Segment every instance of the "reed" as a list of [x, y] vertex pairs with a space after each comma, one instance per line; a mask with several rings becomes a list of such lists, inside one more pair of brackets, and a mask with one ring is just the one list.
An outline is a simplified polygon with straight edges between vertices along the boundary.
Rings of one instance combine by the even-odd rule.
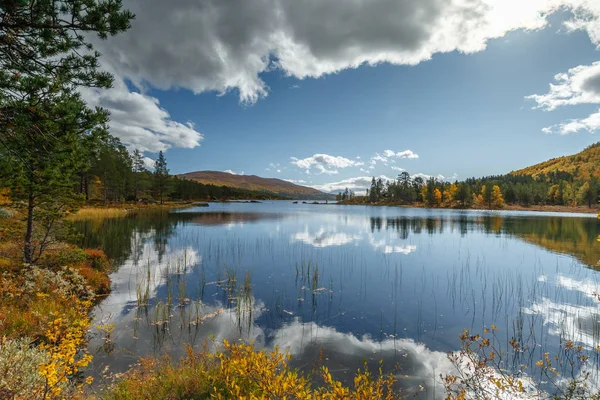
[[76, 213], [69, 216], [69, 219], [73, 221], [78, 221], [99, 219], [112, 218], [118, 218], [125, 217], [128, 213], [127, 209], [121, 208], [110, 208], [92, 207], [87, 208], [82, 208]]

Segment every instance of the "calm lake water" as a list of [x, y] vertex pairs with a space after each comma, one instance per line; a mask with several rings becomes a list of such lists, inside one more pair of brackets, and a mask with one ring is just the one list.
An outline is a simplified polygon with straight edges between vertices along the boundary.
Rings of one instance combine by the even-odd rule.
[[138, 213], [125, 218], [78, 224], [84, 246], [104, 249], [114, 264], [112, 293], [95, 310], [96, 324], [115, 324], [108, 342], [101, 332], [96, 332], [89, 346], [95, 358], [90, 373], [95, 376], [125, 371], [142, 356], [167, 354], [181, 356], [186, 342], [200, 348], [205, 340], [251, 340], [259, 347], [288, 349], [293, 356], [291, 364], [309, 371], [322, 354], [323, 363], [329, 366], [336, 378], [347, 381], [364, 362], [375, 367], [382, 359], [386, 370], [394, 371], [406, 391], [423, 390], [421, 398], [441, 398], [437, 376], [451, 369], [445, 353], [461, 348], [459, 336], [465, 328], [479, 332], [495, 323], [499, 338], [515, 338], [529, 349], [526, 362], [536, 363], [543, 352], [556, 350], [560, 339], [571, 338], [590, 350], [600, 343], [599, 304], [593, 293], [600, 293], [600, 276], [594, 268], [600, 259], [600, 224], [594, 215], [571, 215], [546, 213], [434, 210], [403, 208], [297, 204], [279, 201], [256, 204], [228, 203], [171, 212]]

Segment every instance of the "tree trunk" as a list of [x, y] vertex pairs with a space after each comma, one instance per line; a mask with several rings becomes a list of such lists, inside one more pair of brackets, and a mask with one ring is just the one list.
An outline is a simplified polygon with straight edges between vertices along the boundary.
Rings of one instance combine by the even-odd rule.
[[24, 242], [24, 263], [31, 264], [33, 260], [33, 248], [32, 244], [33, 228], [33, 223], [34, 205], [35, 207], [33, 193], [30, 191], [28, 198], [27, 218], [26, 231]]
[[89, 199], [89, 179], [87, 173], [84, 176], [84, 187], [85, 197], [86, 203]]

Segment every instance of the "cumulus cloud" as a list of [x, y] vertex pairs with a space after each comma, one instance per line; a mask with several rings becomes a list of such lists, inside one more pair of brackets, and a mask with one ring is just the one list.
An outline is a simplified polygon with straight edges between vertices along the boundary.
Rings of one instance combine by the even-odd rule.
[[[314, 188], [327, 193], [337, 193], [346, 189], [352, 190], [358, 194], [364, 194], [366, 189], [371, 187], [371, 183], [372, 177], [366, 176], [356, 177], [343, 180], [336, 182], [327, 183], [322, 185], [313, 185]], [[381, 178], [384, 182], [394, 179], [381, 174], [380, 176], [375, 179]]]
[[401, 172], [404, 171], [406, 170], [400, 167], [394, 166], [392, 166], [391, 169], [397, 171]]
[[130, 91], [123, 80], [116, 79], [112, 88], [106, 90], [88, 88], [80, 90], [84, 99], [90, 107], [102, 107], [110, 112], [110, 120], [109, 124], [110, 132], [130, 148], [151, 152], [164, 151], [172, 147], [193, 148], [199, 146], [203, 136], [191, 122], [183, 123], [174, 121], [166, 110], [160, 106], [158, 99], [148, 95], [136, 92]]
[[588, 131], [589, 133], [593, 133], [600, 129], [600, 108], [598, 111], [585, 118], [569, 120], [553, 126], [544, 128], [541, 130], [545, 133], [558, 133], [562, 135], [565, 135], [577, 133], [581, 131]]
[[600, 104], [600, 61], [589, 65], [582, 65], [569, 69], [568, 72], [555, 75], [554, 79], [556, 83], [551, 85], [548, 93], [541, 95], [530, 95], [525, 98], [535, 101], [536, 107], [550, 111], [562, 106], [584, 104]]
[[[115, 88], [105, 91], [89, 90], [86, 96], [91, 105], [101, 105], [112, 112], [111, 130], [129, 146], [153, 152], [174, 147], [192, 148], [199, 145], [203, 136], [191, 123], [173, 120], [155, 97], [145, 94], [148, 87], [164, 90], [182, 88], [196, 93], [213, 92], [220, 94], [235, 91], [242, 103], [254, 103], [270, 92], [260, 74], [277, 69], [285, 75], [299, 79], [316, 78], [351, 68], [382, 63], [398, 65], [414, 65], [430, 59], [434, 54], [453, 52], [473, 53], [485, 50], [488, 40], [501, 37], [515, 29], [539, 29], [546, 26], [548, 16], [558, 10], [570, 10], [571, 16], [562, 24], [567, 31], [581, 30], [586, 32], [595, 45], [600, 46], [600, 3], [595, 0], [531, 0], [526, 2], [515, 0], [386, 0], [328, 1], [258, 0], [252, 1], [180, 0], [175, 6], [169, 2], [154, 0], [145, 1], [125, 0], [124, 6], [137, 14], [130, 30], [107, 41], [92, 39], [102, 55], [101, 63], [116, 76]], [[125, 82], [133, 84], [139, 90], [131, 92]], [[586, 121], [580, 121], [583, 126], [594, 127]], [[593, 86], [598, 82], [591, 80], [587, 84]]]
[[341, 169], [356, 166], [361, 166], [365, 164], [358, 160], [353, 160], [339, 156], [333, 156], [326, 154], [314, 154], [313, 156], [302, 159], [295, 157], [291, 157], [290, 163], [300, 168], [305, 169], [307, 174], [310, 174], [311, 168], [314, 168], [318, 174], [337, 174], [339, 169]]
[[226, 169], [228, 170], [224, 170], [223, 172], [228, 173], [234, 175], [244, 175], [244, 171], [238, 172], [236, 172], [230, 169]]
[[378, 153], [376, 153], [376, 155], [371, 158], [370, 163], [372, 165], [376, 165], [377, 162], [381, 162], [386, 166], [389, 161], [388, 157], [385, 157], [385, 156]]
[[[590, 65], [581, 65], [570, 69], [565, 73], [556, 74], [554, 78], [557, 83], [551, 84], [548, 93], [540, 95], [535, 94], [525, 97], [528, 99], [533, 100], [536, 104], [534, 108], [539, 108], [547, 111], [551, 111], [560, 107], [584, 104], [600, 104], [600, 60]], [[582, 131], [587, 131], [592, 133], [600, 129], [600, 108], [597, 112], [592, 114], [585, 118], [567, 120], [555, 125], [543, 128], [541, 131], [547, 134], [557, 133], [563, 135], [573, 134]]]
[[[408, 149], [403, 151], [398, 152], [394, 152], [393, 150], [387, 149], [380, 153], [376, 153], [370, 160], [370, 165], [375, 165], [379, 162], [383, 163], [386, 167], [390, 163], [395, 163], [394, 158], [405, 159], [415, 159], [419, 158], [419, 155]], [[396, 166], [392, 168], [398, 170]]]
[[430, 180], [428, 179], [434, 178], [439, 181], [448, 181], [448, 182], [457, 180], [458, 176], [455, 172], [451, 177], [447, 177], [441, 174], [433, 175], [426, 174], [422, 173], [417, 173], [410, 176], [413, 178], [419, 177], [421, 178], [425, 181]]
[[150, 171], [152, 171], [154, 170], [156, 161], [153, 159], [149, 157], [143, 157], [144, 166]]
[[419, 155], [410, 150], [404, 150], [406, 151], [402, 151], [395, 154], [395, 157], [399, 158], [410, 159], [415, 159], [419, 158]]
[[285, 181], [296, 184], [305, 184], [308, 183], [304, 180], [285, 179], [282, 179]]
[[268, 94], [269, 89], [259, 74], [277, 68], [287, 75], [301, 79], [310, 77], [315, 78], [365, 64], [372, 65], [384, 62], [399, 65], [414, 65], [430, 59], [435, 54], [455, 51], [472, 53], [484, 50], [488, 40], [500, 37], [514, 29], [538, 29], [546, 26], [548, 14], [564, 8], [574, 13], [564, 25], [567, 30], [585, 30], [595, 45], [600, 45], [600, 29], [598, 25], [600, 6], [596, 0], [532, 0], [524, 2], [515, 0], [390, 0], [324, 1], [262, 0], [250, 1], [180, 0], [175, 7], [169, 2], [154, 0], [144, 2], [129, 0], [123, 3], [137, 15], [129, 31], [108, 41], [97, 44], [105, 60], [119, 70], [120, 74], [141, 87], [146, 83], [161, 89], [186, 88], [196, 93], [214, 91], [221, 93], [236, 89], [242, 102], [253, 102]]

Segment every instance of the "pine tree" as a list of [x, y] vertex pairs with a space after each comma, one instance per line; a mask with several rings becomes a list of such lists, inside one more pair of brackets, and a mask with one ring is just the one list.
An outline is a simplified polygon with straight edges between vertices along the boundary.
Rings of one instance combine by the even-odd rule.
[[369, 196], [369, 201], [372, 203], [376, 202], [378, 198], [377, 191], [377, 182], [375, 178], [376, 177], [372, 177], [371, 186], [370, 188], [368, 198]]
[[[1, 14], [0, 27], [0, 143], [10, 138], [12, 129], [24, 120], [37, 121], [48, 118], [40, 108], [31, 106], [42, 100], [51, 101], [63, 95], [74, 92], [80, 87], [110, 87], [112, 80], [111, 75], [98, 69], [99, 53], [93, 51], [90, 34], [95, 33], [103, 40], [128, 29], [134, 16], [131, 12], [122, 10], [120, 0], [66, 0], [44, 1], [22, 0], [20, 1], [3, 1], [0, 5]], [[40, 136], [43, 132], [37, 132], [36, 136]]]
[[134, 202], [135, 200], [136, 204], [139, 199], [139, 195], [146, 187], [146, 175], [147, 171], [141, 152], [136, 148], [132, 156], [133, 178]]
[[107, 114], [99, 110], [93, 111], [89, 110], [78, 95], [65, 94], [50, 101], [41, 99], [36, 105], [36, 112], [45, 115], [45, 119], [33, 120], [24, 117], [13, 127], [0, 152], [4, 183], [11, 188], [11, 197], [16, 204], [25, 207], [26, 225], [23, 246], [23, 259], [28, 264], [34, 263], [41, 255], [52, 239], [64, 215], [76, 206], [80, 197], [75, 194], [73, 182], [78, 180], [78, 173], [85, 167], [87, 160], [81, 156], [85, 148], [104, 130]]
[[[121, 10], [121, 2], [117, 0], [96, 1], [66, 0], [44, 1], [23, 0], [19, 1], [3, 1], [0, 5], [0, 155], [4, 171], [11, 171], [8, 181], [16, 198], [20, 198], [26, 206], [26, 227], [23, 249], [25, 263], [32, 263], [40, 256], [51, 237], [51, 232], [75, 197], [73, 187], [66, 183], [76, 181], [76, 174], [85, 169], [83, 138], [105, 123], [107, 116], [102, 110], [89, 111], [77, 93], [80, 87], [108, 88], [112, 82], [111, 75], [98, 69], [99, 53], [94, 52], [89, 38], [95, 32], [102, 40], [127, 29], [133, 16], [130, 12]], [[72, 159], [79, 150], [78, 160]], [[41, 229], [44, 233], [35, 237]]]
[[160, 151], [158, 158], [155, 163], [155, 169], [154, 173], [155, 183], [155, 190], [162, 206], [164, 199], [168, 194], [169, 176], [169, 171], [167, 167], [167, 163], [162, 151]]

